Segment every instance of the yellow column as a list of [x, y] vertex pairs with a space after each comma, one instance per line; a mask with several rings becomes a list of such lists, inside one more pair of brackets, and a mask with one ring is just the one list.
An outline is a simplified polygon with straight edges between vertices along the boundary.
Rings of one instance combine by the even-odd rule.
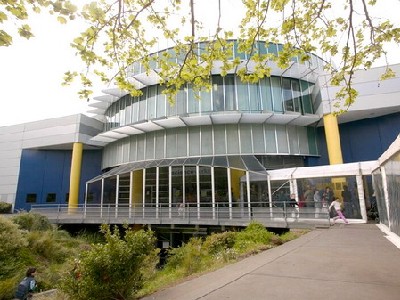
[[[342, 164], [343, 162], [341, 147], [340, 140], [340, 136], [338, 124], [336, 116], [332, 114], [328, 114], [323, 117], [324, 121], [325, 139], [326, 139], [329, 161], [330, 165], [338, 164]], [[343, 189], [343, 185], [346, 185], [346, 178], [339, 177], [331, 179], [332, 183], [332, 189], [336, 197], [340, 197], [341, 193]]]
[[73, 147], [71, 163], [70, 179], [69, 202], [69, 206], [68, 204], [69, 209], [78, 207], [79, 187], [81, 173], [82, 157], [83, 149], [83, 145], [84, 144], [76, 142], [78, 143], [74, 143]]
[[241, 176], [245, 175], [245, 171], [238, 170], [236, 169], [230, 169], [231, 171], [231, 184], [232, 192], [234, 200], [232, 200], [232, 202], [237, 201], [240, 199], [240, 180]]
[[340, 137], [338, 124], [336, 116], [332, 114], [328, 114], [323, 116], [324, 124], [325, 136], [326, 140], [329, 159], [329, 162], [331, 165], [336, 164], [342, 164], [343, 162], [341, 147], [340, 141]]
[[143, 199], [143, 170], [135, 170], [137, 171], [133, 171], [133, 186], [131, 187], [132, 197], [132, 204], [141, 204]]

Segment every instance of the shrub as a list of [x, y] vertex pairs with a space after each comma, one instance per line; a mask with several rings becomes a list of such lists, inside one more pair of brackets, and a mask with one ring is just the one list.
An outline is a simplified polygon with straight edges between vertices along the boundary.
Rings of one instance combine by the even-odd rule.
[[184, 244], [180, 247], [169, 250], [169, 254], [165, 268], [170, 270], [173, 269], [173, 270], [177, 269], [185, 275], [189, 275], [199, 271], [202, 269], [206, 255], [205, 251], [203, 250], [201, 238], [191, 238], [188, 243]]
[[19, 225], [21, 229], [27, 230], [30, 231], [44, 231], [53, 229], [53, 225], [51, 224], [47, 218], [39, 214], [33, 213], [18, 213], [20, 214], [16, 214], [13, 218], [13, 222]]
[[35, 231], [27, 233], [27, 238], [29, 242], [29, 247], [32, 252], [46, 260], [55, 263], [60, 263], [65, 261], [68, 254], [68, 244], [61, 242], [57, 239], [57, 231]]
[[10, 264], [14, 259], [19, 250], [28, 245], [28, 242], [25, 237], [19, 229], [18, 226], [8, 219], [0, 216], [0, 276], [7, 272], [4, 271], [4, 267]]
[[254, 249], [258, 246], [268, 245], [272, 239], [274, 242], [277, 238], [275, 234], [268, 231], [266, 229], [261, 223], [257, 222], [251, 222], [245, 229], [237, 234], [234, 248], [238, 250], [239, 253], [246, 253], [250, 249]]
[[217, 233], [213, 233], [209, 236], [206, 239], [204, 243], [204, 247], [210, 254], [214, 255], [222, 251], [227, 251], [225, 250], [230, 249], [234, 246], [235, 242], [235, 237], [236, 233], [235, 232], [225, 231], [227, 232]]
[[83, 252], [80, 256], [73, 269], [68, 272], [61, 281], [60, 285], [60, 289], [72, 298], [77, 300], [106, 299], [128, 299], [134, 296], [142, 286], [143, 282], [143, 270], [156, 265], [157, 261], [157, 252], [154, 247], [155, 243], [155, 238], [153, 232], [126, 230], [125, 235], [122, 239], [116, 226], [112, 232], [108, 226], [103, 225], [102, 230], [105, 236], [106, 244], [94, 244], [91, 250]]
[[12, 204], [4, 202], [0, 202], [0, 214], [8, 214], [12, 212]]

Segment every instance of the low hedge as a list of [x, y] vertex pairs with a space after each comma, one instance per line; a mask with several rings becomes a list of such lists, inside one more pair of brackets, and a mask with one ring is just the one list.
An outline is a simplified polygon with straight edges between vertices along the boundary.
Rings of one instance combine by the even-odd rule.
[[12, 204], [4, 202], [0, 202], [0, 213], [3, 214], [7, 214], [12, 213]]

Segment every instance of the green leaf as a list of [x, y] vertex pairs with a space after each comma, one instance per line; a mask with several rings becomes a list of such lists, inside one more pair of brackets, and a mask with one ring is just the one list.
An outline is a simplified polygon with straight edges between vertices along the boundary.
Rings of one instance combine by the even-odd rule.
[[28, 39], [34, 36], [31, 31], [31, 29], [29, 25], [25, 24], [23, 25], [19, 28], [18, 27], [18, 32], [20, 36], [25, 38]]
[[66, 24], [67, 22], [67, 21], [64, 17], [60, 16], [57, 17], [58, 22], [62, 24]]
[[6, 47], [11, 45], [12, 43], [12, 37], [3, 30], [0, 30], [0, 46], [6, 46]]

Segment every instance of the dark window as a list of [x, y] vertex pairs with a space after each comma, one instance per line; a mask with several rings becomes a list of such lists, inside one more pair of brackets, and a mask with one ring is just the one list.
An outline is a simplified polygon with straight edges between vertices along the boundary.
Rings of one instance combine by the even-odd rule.
[[94, 194], [93, 192], [89, 192], [87, 195], [87, 200], [86, 198], [87, 203], [90, 203], [94, 201]]
[[26, 202], [29, 203], [36, 203], [37, 198], [37, 194], [27, 194], [26, 198]]
[[69, 193], [66, 193], [65, 202], [68, 203], [69, 201]]
[[48, 193], [46, 198], [46, 202], [56, 202], [56, 193]]

